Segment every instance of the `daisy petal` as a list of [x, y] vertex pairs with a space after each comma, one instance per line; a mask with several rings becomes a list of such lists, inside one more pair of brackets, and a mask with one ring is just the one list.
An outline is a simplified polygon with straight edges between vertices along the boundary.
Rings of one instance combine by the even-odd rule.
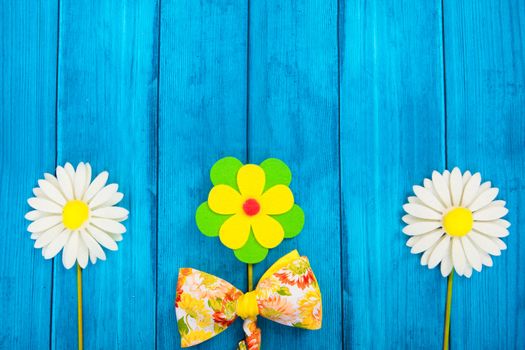
[[443, 277], [446, 277], [451, 273], [453, 266], [451, 259], [447, 256], [445, 256], [441, 262], [440, 266], [440, 270]]
[[413, 188], [414, 192], [419, 199], [426, 205], [435, 210], [439, 212], [443, 212], [445, 209], [442, 204], [429, 189], [419, 186], [414, 186]]
[[469, 237], [473, 242], [476, 246], [485, 252], [495, 256], [499, 256], [501, 254], [500, 250], [496, 244], [488, 237], [473, 231], [468, 234]]
[[251, 222], [253, 231], [256, 239], [259, 244], [266, 248], [273, 248], [280, 244], [284, 238], [284, 229], [278, 221], [271, 217], [267, 215], [261, 214], [253, 217]]
[[407, 224], [412, 224], [423, 221], [410, 215], [404, 215], [401, 220]]
[[470, 171], [467, 170], [463, 175], [463, 184], [466, 184], [470, 179], [472, 175], [471, 175]]
[[67, 230], [65, 230], [48, 245], [43, 249], [43, 255], [45, 259], [50, 259], [56, 256], [65, 245], [68, 241], [68, 239], [71, 233], [71, 231]]
[[106, 186], [97, 193], [88, 203], [90, 209], [94, 209], [108, 201], [118, 189], [118, 185], [116, 184], [111, 184], [107, 186]]
[[52, 185], [59, 190], [60, 190], [60, 185], [56, 177], [51, 174], [47, 173], [45, 173], [44, 176], [45, 180], [49, 182]]
[[37, 220], [33, 222], [28, 226], [27, 230], [32, 233], [35, 232], [43, 232], [51, 228], [56, 225], [62, 221], [62, 217], [57, 215], [54, 215], [50, 216], [46, 216]]
[[92, 216], [95, 217], [100, 217], [110, 219], [118, 219], [123, 218], [128, 216], [129, 212], [125, 209], [121, 207], [104, 207], [102, 208], [96, 209], [92, 211]]
[[122, 200], [124, 196], [123, 193], [117, 192], [108, 200], [108, 201], [101, 206], [103, 207], [107, 207], [112, 206], [117, 204]]
[[452, 204], [457, 207], [460, 203], [463, 190], [463, 180], [460, 169], [456, 167], [452, 170], [450, 178], [450, 189], [452, 200]]
[[56, 203], [46, 199], [33, 197], [28, 199], [28, 204], [33, 208], [44, 212], [49, 213], [61, 214], [63, 209], [63, 208]]
[[435, 211], [424, 205], [416, 204], [408, 203], [410, 204], [405, 204], [403, 207], [406, 212], [411, 215], [422, 219], [437, 220], [441, 220], [442, 216], [442, 214], [440, 214]]
[[466, 265], [464, 271], [464, 276], [468, 278], [470, 278], [472, 274], [472, 268], [468, 262], [467, 260]]
[[75, 175], [75, 171], [74, 168], [70, 162], [66, 162], [65, 166], [64, 164], [64, 169], [68, 175], [70, 179], [72, 184], [73, 184], [73, 180]]
[[434, 189], [435, 189], [437, 194], [442, 201], [445, 205], [446, 207], [450, 207], [451, 205], [451, 197], [449, 189], [448, 183], [446, 183], [444, 178], [439, 172], [435, 171], [433, 171], [432, 176], [432, 180]]
[[61, 205], [65, 205], [66, 204], [66, 200], [65, 198], [59, 190], [47, 180], [39, 180], [38, 182], [39, 186], [46, 196], [51, 200]]
[[406, 234], [411, 236], [414, 235], [418, 235], [428, 233], [433, 230], [442, 226], [441, 222], [435, 221], [421, 221], [423, 222], [419, 222], [405, 226], [402, 231]]
[[480, 272], [482, 267], [482, 262], [481, 257], [477, 248], [473, 245], [471, 241], [468, 237], [465, 236], [461, 238], [461, 244], [462, 244], [465, 255], [468, 262], [476, 271]]
[[508, 209], [504, 207], [487, 207], [485, 208], [480, 210], [473, 213], [473, 219], [476, 221], [490, 221], [498, 219], [505, 216], [508, 212]]
[[[86, 169], [85, 165], [82, 162], [78, 164], [75, 175], [74, 180], [74, 195], [76, 199], [81, 199], [83, 196], [86, 189], [85, 187], [86, 183]], [[87, 260], [86, 258], [86, 262], [87, 264]]]
[[77, 259], [77, 255], [79, 243], [79, 236], [78, 231], [74, 231], [70, 236], [68, 241], [64, 248], [62, 259], [63, 264], [66, 269], [70, 269], [75, 263]]
[[44, 193], [39, 187], [35, 187], [37, 188], [33, 188], [32, 193], [33, 191], [34, 196], [38, 198], [48, 199], [48, 198]]
[[444, 235], [435, 248], [429, 258], [428, 263], [428, 267], [431, 269], [435, 267], [442, 261], [444, 257], [450, 254], [450, 246], [451, 244], [449, 235]]
[[421, 235], [417, 236], [412, 236], [407, 240], [406, 244], [408, 247], [412, 247], [420, 241], [425, 235]]
[[261, 211], [266, 214], [272, 215], [276, 215], [285, 213], [289, 211], [293, 206], [294, 202], [294, 198], [292, 193], [290, 189], [284, 185], [280, 184], [272, 187], [262, 194], [260, 198]]
[[63, 225], [61, 224], [60, 224], [42, 233], [35, 242], [34, 247], [38, 249], [43, 247], [49, 244], [62, 233], [65, 229]]
[[491, 188], [484, 191], [470, 204], [469, 209], [473, 212], [485, 207], [491, 203], [496, 197], [499, 191], [498, 188]]
[[473, 225], [473, 229], [479, 232], [492, 237], [505, 237], [509, 235], [509, 231], [504, 227], [494, 222], [485, 222], [475, 221]]
[[498, 219], [500, 220], [495, 221], [495, 223], [503, 227], [508, 229], [511, 225], [509, 221], [502, 219]]
[[478, 192], [480, 186], [481, 180], [481, 178], [480, 173], [476, 173], [469, 179], [465, 186], [461, 203], [461, 206], [466, 207], [468, 207], [474, 199]]
[[452, 262], [454, 266], [455, 271], [460, 275], [464, 274], [466, 262], [465, 252], [463, 250], [462, 244], [461, 243], [461, 239], [453, 236], [452, 241], [452, 247], [451, 251], [452, 255]]
[[232, 214], [236, 213], [240, 211], [242, 207], [242, 197], [236, 190], [229, 186], [222, 184], [220, 184], [213, 187], [210, 192], [208, 198], [208, 204], [211, 210], [216, 213], [224, 215]]
[[408, 198], [408, 202], [410, 203], [423, 205], [424, 203], [415, 196], [409, 196]]
[[83, 240], [79, 238], [77, 257], [78, 263], [83, 270], [87, 265], [88, 261], [88, 249]]
[[507, 248], [507, 246], [504, 241], [498, 238], [494, 237], [489, 237], [493, 242], [494, 243], [497, 245], [500, 250], [506, 250]]
[[101, 260], [105, 260], [106, 258], [104, 251], [92, 236], [84, 230], [81, 230], [80, 233], [81, 238], [86, 245], [88, 249], [91, 262], [95, 263], [97, 258]]
[[247, 164], [240, 168], [237, 174], [237, 184], [239, 188], [239, 192], [246, 198], [259, 198], [263, 191], [266, 180], [264, 170], [260, 166], [252, 164]]
[[103, 188], [107, 181], [109, 174], [107, 171], [104, 171], [98, 175], [89, 186], [88, 188], [84, 194], [82, 199], [87, 202], [88, 201]]
[[109, 236], [116, 242], [122, 241], [123, 239], [122, 235], [120, 234], [116, 234], [108, 233]]
[[[430, 256], [440, 241], [439, 239], [438, 242], [434, 243], [434, 245], [430, 248], [425, 251], [424, 252], [421, 257], [421, 261], [420, 262], [422, 266], [424, 266], [428, 264], [428, 261]], [[416, 237], [421, 237], [419, 236], [413, 236]]]
[[231, 249], [237, 249], [241, 248], [245, 244], [248, 239], [250, 231], [250, 222], [247, 216], [240, 214], [235, 214], [229, 218], [224, 222], [220, 228], [219, 233], [219, 237], [221, 242], [227, 247]]
[[124, 225], [114, 220], [107, 219], [101, 218], [92, 218], [91, 223], [96, 226], [102, 230], [106, 232], [111, 233], [121, 234], [126, 232], [126, 229]]
[[102, 231], [96, 227], [92, 225], [90, 225], [90, 226], [86, 228], [87, 233], [89, 233], [99, 244], [108, 249], [114, 251], [118, 250], [118, 247], [114, 240], [106, 233]]
[[70, 177], [64, 168], [60, 166], [58, 166], [56, 170], [57, 179], [60, 185], [60, 188], [65, 196], [67, 200], [71, 200], [74, 198], [73, 191], [73, 186]]
[[[443, 231], [439, 229], [431, 232], [427, 234], [422, 235], [420, 240], [415, 244], [411, 250], [411, 253], [416, 254], [420, 253], [428, 249], [434, 245], [442, 236], [443, 235]], [[420, 236], [416, 236], [414, 237], [418, 237]]]
[[49, 213], [42, 212], [38, 210], [32, 210], [25, 214], [24, 218], [27, 220], [32, 221], [34, 221], [47, 216], [52, 215]]
[[488, 266], [486, 267], [491, 267], [493, 266], [493, 262], [491, 256], [487, 253], [483, 251], [481, 251], [478, 247], [478, 253], [479, 251], [482, 261], [483, 265]]

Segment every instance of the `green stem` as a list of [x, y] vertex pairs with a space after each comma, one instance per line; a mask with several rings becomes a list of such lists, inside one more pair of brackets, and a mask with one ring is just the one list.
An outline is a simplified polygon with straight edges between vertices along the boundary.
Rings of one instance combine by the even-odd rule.
[[252, 291], [253, 289], [253, 264], [247, 264], [247, 268], [248, 286], [248, 291]]
[[452, 292], [453, 282], [454, 270], [452, 270], [448, 277], [447, 290], [446, 307], [445, 320], [444, 335], [443, 346], [443, 350], [449, 350], [450, 325], [451, 304], [452, 302]]
[[83, 321], [82, 290], [82, 271], [81, 267], [77, 263], [77, 307], [78, 329], [78, 349], [83, 350]]

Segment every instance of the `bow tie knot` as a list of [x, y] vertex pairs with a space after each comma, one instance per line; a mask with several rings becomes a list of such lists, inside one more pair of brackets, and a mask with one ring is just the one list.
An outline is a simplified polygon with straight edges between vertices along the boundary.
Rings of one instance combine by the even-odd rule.
[[258, 290], [253, 290], [255, 291], [248, 292], [240, 296], [236, 304], [236, 314], [243, 319], [255, 319], [259, 314], [259, 309], [257, 301]]
[[210, 274], [189, 268], [180, 269], [179, 274], [175, 304], [179, 331], [181, 335], [182, 348], [199, 344], [215, 336], [227, 328], [239, 317], [245, 320], [244, 329], [247, 337], [245, 342], [250, 350], [259, 349], [260, 339], [260, 331], [256, 326], [256, 319], [258, 315], [283, 325], [313, 330], [321, 328], [322, 312], [321, 295], [318, 284], [307, 258], [299, 256], [298, 251], [293, 251], [280, 259], [265, 272], [254, 290], [246, 293], [242, 292], [226, 281]]

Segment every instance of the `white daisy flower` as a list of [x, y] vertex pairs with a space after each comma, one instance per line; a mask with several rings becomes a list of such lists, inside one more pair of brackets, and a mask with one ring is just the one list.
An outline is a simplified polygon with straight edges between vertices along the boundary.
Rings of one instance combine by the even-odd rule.
[[501, 251], [506, 249], [506, 245], [500, 238], [508, 236], [510, 223], [502, 219], [508, 212], [505, 201], [495, 199], [498, 193], [498, 189], [491, 186], [490, 182], [481, 183], [481, 177], [479, 173], [472, 174], [467, 170], [463, 175], [457, 167], [450, 172], [445, 170], [442, 174], [434, 170], [432, 180], [424, 179], [424, 186], [413, 186], [415, 196], [411, 196], [403, 207], [408, 214], [403, 217], [403, 221], [408, 225], [403, 228], [404, 233], [410, 236], [407, 243], [413, 254], [423, 253], [421, 263], [431, 269], [440, 264], [441, 273], [445, 278], [454, 269], [458, 275], [471, 276], [473, 269], [480, 272], [483, 265], [492, 267], [492, 256], [499, 256]]
[[64, 167], [60, 166], [56, 167], [56, 177], [48, 173], [44, 173], [44, 179], [37, 180], [39, 187], [33, 189], [34, 197], [28, 199], [28, 203], [34, 210], [28, 212], [24, 217], [32, 222], [28, 227], [31, 237], [35, 241], [34, 248], [42, 248], [42, 254], [45, 259], [52, 259], [63, 249], [62, 259], [63, 264], [68, 270], [77, 262], [83, 268], [87, 267], [88, 257], [93, 265], [97, 259], [105, 260], [106, 256], [101, 246], [111, 250], [118, 250], [116, 242], [122, 240], [122, 234], [126, 232], [126, 227], [119, 222], [126, 220], [128, 216], [128, 210], [114, 206], [123, 199], [123, 194], [118, 192], [118, 184], [112, 184], [106, 185], [109, 173], [104, 171], [91, 181], [91, 164], [80, 162], [75, 170], [70, 163], [66, 163]]

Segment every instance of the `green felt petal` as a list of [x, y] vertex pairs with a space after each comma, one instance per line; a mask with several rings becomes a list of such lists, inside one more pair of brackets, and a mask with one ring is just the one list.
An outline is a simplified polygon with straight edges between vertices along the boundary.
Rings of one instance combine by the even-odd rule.
[[219, 231], [222, 224], [232, 215], [221, 215], [214, 212], [210, 209], [207, 202], [203, 202], [198, 208], [195, 215], [196, 223], [200, 231], [205, 235], [211, 237], [215, 237], [219, 235]]
[[260, 245], [256, 240], [252, 232], [250, 232], [249, 238], [245, 245], [241, 248], [234, 251], [235, 257], [242, 262], [249, 264], [253, 264], [258, 263], [264, 260], [268, 253], [268, 249]]
[[279, 215], [271, 216], [275, 219], [281, 224], [285, 232], [285, 238], [292, 238], [298, 235], [303, 228], [305, 218], [303, 210], [297, 205], [295, 203], [291, 210], [283, 214]]
[[259, 165], [264, 169], [266, 177], [265, 187], [265, 191], [270, 188], [278, 184], [282, 184], [287, 186], [291, 183], [292, 176], [291, 172], [288, 166], [282, 161], [278, 159], [274, 158], [268, 158]]
[[211, 180], [214, 185], [223, 184], [227, 185], [237, 190], [238, 190], [237, 183], [237, 174], [238, 170], [243, 166], [242, 162], [236, 158], [232, 157], [226, 157], [217, 161], [212, 167], [210, 171], [210, 176]]

